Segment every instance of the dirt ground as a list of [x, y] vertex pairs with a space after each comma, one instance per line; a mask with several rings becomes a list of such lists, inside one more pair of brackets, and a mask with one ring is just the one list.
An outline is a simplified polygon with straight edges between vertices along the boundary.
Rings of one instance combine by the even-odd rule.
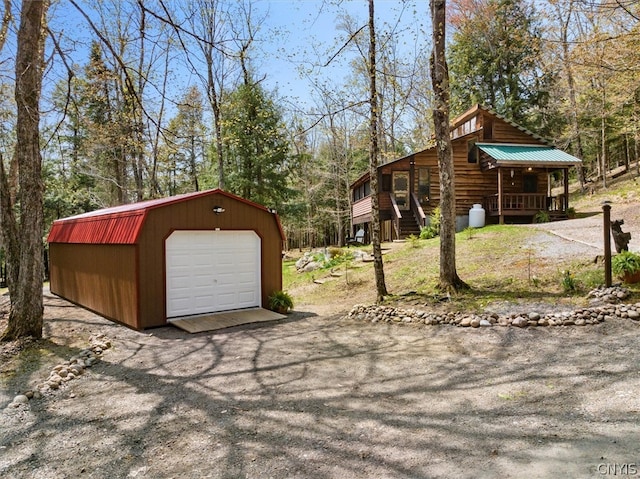
[[[0, 477], [9, 478], [483, 478], [620, 477], [640, 475], [640, 378], [639, 323], [620, 319], [586, 327], [472, 328], [359, 323], [343, 317], [351, 305], [334, 305], [332, 310], [309, 307], [291, 314], [286, 320], [193, 335], [168, 327], [137, 333], [46, 294], [45, 338], [0, 371]], [[53, 367], [89, 345], [89, 336], [103, 333], [113, 344], [86, 373], [54, 391], [18, 407], [7, 406], [15, 396], [45, 379]], [[555, 250], [569, 255], [571, 243], [582, 254], [592, 240], [568, 227], [562, 235], [546, 235], [545, 254]], [[519, 304], [520, 309], [554, 308], [554, 304]], [[571, 232], [582, 242], [567, 240]], [[554, 222], [556, 234], [565, 226]]]

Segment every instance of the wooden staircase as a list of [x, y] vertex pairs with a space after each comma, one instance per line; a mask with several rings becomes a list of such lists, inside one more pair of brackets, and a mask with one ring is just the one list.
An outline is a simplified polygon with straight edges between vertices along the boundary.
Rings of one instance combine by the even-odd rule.
[[409, 235], [419, 236], [421, 230], [420, 229], [419, 225], [411, 211], [406, 211], [408, 212], [403, 212], [403, 216], [400, 219], [400, 239], [406, 239]]

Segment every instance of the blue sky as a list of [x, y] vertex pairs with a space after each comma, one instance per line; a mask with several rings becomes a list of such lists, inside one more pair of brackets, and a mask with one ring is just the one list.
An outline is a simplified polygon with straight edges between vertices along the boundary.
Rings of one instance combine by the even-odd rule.
[[[262, 32], [260, 48], [265, 56], [256, 58], [256, 69], [267, 76], [266, 81], [270, 88], [277, 89], [279, 95], [306, 103], [311, 86], [308, 80], [300, 77], [299, 67], [310, 68], [315, 64], [313, 79], [324, 78], [337, 84], [343, 83], [349, 74], [348, 63], [356, 55], [351, 51], [344, 51], [332, 61], [329, 67], [319, 67], [319, 63], [326, 63], [344, 43], [347, 37], [346, 33], [337, 28], [341, 14], [347, 13], [356, 20], [356, 25], [366, 25], [368, 18], [368, 0], [331, 2], [320, 0], [261, 0], [255, 3], [260, 12], [268, 12]], [[430, 21], [427, 1], [375, 0], [376, 29], [392, 29], [402, 38], [401, 47], [406, 49], [408, 55], [413, 53], [416, 35], [420, 36], [419, 41], [424, 41], [424, 33]]]
[[[300, 68], [312, 68], [311, 79], [330, 83], [338, 87], [344, 84], [349, 74], [348, 62], [356, 56], [353, 51], [346, 50], [334, 59], [328, 67], [319, 67], [335, 54], [347, 38], [346, 32], [338, 30], [337, 24], [345, 13], [353, 17], [357, 25], [366, 25], [368, 18], [368, 0], [254, 0], [255, 18], [265, 18], [257, 35], [253, 55], [253, 64], [257, 77], [266, 76], [264, 85], [287, 103], [306, 107], [310, 105], [312, 87], [308, 78], [301, 77]], [[377, 30], [393, 29], [402, 41], [401, 48], [407, 48], [407, 56], [413, 53], [417, 35], [423, 43], [429, 20], [428, 2], [424, 0], [375, 0]], [[88, 43], [93, 36], [83, 17], [65, 0], [61, 0], [52, 4], [50, 12], [52, 31], [65, 33], [66, 41], [63, 46], [70, 50], [72, 61], [82, 65], [88, 62]], [[176, 87], [185, 90], [188, 83], [197, 84], [198, 79], [184, 72], [176, 81]], [[52, 82], [66, 78], [61, 64], [57, 64], [58, 71], [48, 77]], [[77, 0], [82, 8], [90, 7], [91, 0]], [[181, 0], [164, 0], [171, 6]]]

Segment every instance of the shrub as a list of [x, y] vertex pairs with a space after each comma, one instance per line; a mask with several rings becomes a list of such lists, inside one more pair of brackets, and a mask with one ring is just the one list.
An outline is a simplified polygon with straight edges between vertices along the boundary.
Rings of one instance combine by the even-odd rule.
[[539, 210], [535, 215], [533, 219], [534, 223], [545, 223], [550, 222], [550, 216], [548, 212], [543, 210]]
[[577, 283], [575, 278], [573, 274], [568, 270], [562, 271], [562, 277], [561, 284], [565, 293], [574, 293], [577, 289]]
[[269, 309], [278, 312], [283, 313], [287, 313], [294, 305], [292, 297], [285, 291], [280, 290], [273, 293], [268, 299], [269, 305]]
[[429, 217], [429, 225], [425, 227], [421, 227], [420, 239], [430, 239], [435, 237], [439, 235], [440, 231], [440, 206], [437, 206], [432, 212]]
[[412, 248], [418, 248], [420, 245], [419, 240], [420, 238], [412, 234], [407, 237], [407, 240]]
[[612, 258], [612, 270], [616, 275], [623, 276], [626, 274], [632, 275], [640, 271], [640, 255], [629, 251], [623, 251]]
[[426, 227], [421, 227], [421, 231], [419, 237], [421, 239], [430, 239], [435, 237], [439, 234], [430, 226], [424, 226]]
[[349, 251], [343, 251], [345, 252], [340, 251], [340, 253], [335, 255], [331, 257], [331, 259], [325, 262], [322, 267], [324, 269], [334, 268], [346, 262], [350, 261], [354, 259], [353, 253]]

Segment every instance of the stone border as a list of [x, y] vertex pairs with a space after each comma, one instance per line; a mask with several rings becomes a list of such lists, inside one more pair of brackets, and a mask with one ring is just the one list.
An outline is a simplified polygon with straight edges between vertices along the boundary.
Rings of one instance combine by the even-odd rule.
[[44, 393], [57, 390], [68, 382], [78, 377], [84, 373], [86, 369], [91, 367], [98, 361], [100, 356], [103, 352], [111, 347], [111, 342], [106, 338], [104, 333], [89, 337], [90, 347], [82, 350], [67, 361], [54, 367], [45, 381], [33, 388], [15, 396], [12, 402], [8, 404], [7, 408], [11, 407], [16, 408], [22, 405], [28, 404], [29, 400], [41, 398]]
[[[355, 305], [345, 317], [372, 323], [384, 322], [389, 323], [420, 324], [429, 325], [451, 325], [461, 327], [471, 327], [512, 326], [522, 328], [536, 326], [582, 326], [600, 323], [607, 320], [611, 320], [615, 317], [640, 321], [640, 302], [633, 304], [611, 304], [577, 309], [572, 311], [542, 314], [532, 311], [527, 314], [500, 315], [496, 313], [470, 314], [463, 312], [455, 312], [439, 313], [413, 309], [407, 309], [381, 305]], [[592, 291], [588, 296], [610, 303], [624, 299], [630, 295], [624, 288], [615, 287]]]

